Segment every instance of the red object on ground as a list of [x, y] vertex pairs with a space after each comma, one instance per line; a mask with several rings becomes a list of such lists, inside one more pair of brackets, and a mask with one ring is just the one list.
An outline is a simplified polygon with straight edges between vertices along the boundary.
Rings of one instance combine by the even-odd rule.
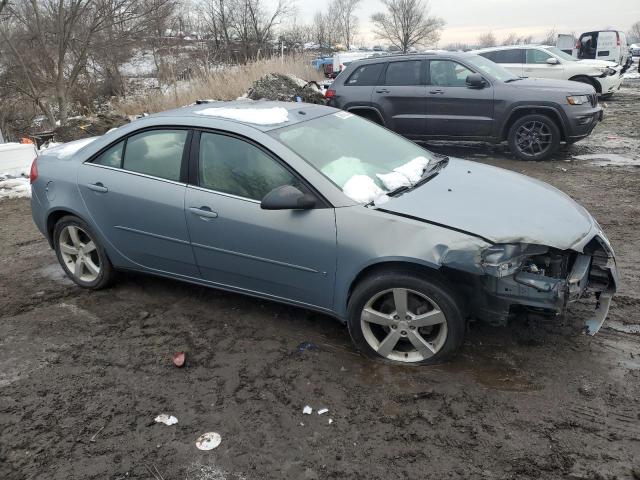
[[180, 368], [184, 366], [186, 358], [185, 353], [186, 352], [178, 352], [173, 355], [173, 362], [176, 367]]

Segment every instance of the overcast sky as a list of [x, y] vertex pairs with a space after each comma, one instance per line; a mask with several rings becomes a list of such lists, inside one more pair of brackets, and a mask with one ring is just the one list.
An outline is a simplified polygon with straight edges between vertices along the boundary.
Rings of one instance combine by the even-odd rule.
[[[454, 42], [472, 43], [482, 33], [492, 30], [499, 39], [512, 32], [541, 38], [547, 30], [554, 28], [561, 33], [582, 32], [612, 27], [619, 30], [628, 31], [632, 23], [640, 20], [640, 0], [430, 0], [432, 13], [443, 18], [447, 24], [440, 41], [440, 46]], [[379, 0], [363, 0], [356, 13], [360, 20], [359, 38], [367, 44], [377, 42], [370, 32], [369, 18], [372, 13], [382, 10], [383, 6]], [[330, 0], [297, 0], [298, 14], [299, 21], [310, 22], [316, 11], [325, 9]]]

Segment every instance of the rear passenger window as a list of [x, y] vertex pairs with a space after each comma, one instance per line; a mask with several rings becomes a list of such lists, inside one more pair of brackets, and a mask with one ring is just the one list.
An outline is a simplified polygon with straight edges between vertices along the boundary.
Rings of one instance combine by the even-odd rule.
[[183, 153], [188, 132], [184, 130], [153, 130], [128, 137], [124, 156], [123, 169], [179, 182], [181, 169]]
[[493, 58], [489, 58], [496, 63], [505, 64], [520, 64], [525, 63], [525, 49], [509, 49], [505, 50], [493, 51]]
[[421, 85], [420, 70], [421, 72], [421, 61], [401, 61], [399, 62], [393, 62], [388, 65], [385, 77], [385, 85], [396, 86], [402, 86]]
[[119, 142], [119, 143], [111, 147], [107, 150], [98, 156], [92, 163], [97, 164], [117, 168], [121, 168], [122, 164], [122, 154], [123, 150], [124, 142]]
[[200, 142], [199, 163], [199, 183], [201, 187], [250, 199], [260, 200], [273, 189], [285, 185], [291, 185], [303, 189], [300, 181], [277, 161], [255, 146], [243, 140], [229, 136], [209, 133], [202, 133]]
[[380, 74], [384, 64], [380, 63], [374, 64], [364, 65], [356, 69], [344, 85], [353, 86], [372, 86], [376, 85]]

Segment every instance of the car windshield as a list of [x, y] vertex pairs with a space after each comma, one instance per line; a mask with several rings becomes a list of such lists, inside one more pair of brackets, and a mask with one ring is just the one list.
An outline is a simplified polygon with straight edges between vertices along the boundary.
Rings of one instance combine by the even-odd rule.
[[503, 81], [513, 80], [519, 78], [500, 65], [493, 62], [484, 57], [477, 55], [474, 55], [465, 57], [465, 60], [477, 69], [484, 73], [488, 74], [496, 80]]
[[556, 47], [547, 47], [544, 49], [561, 59], [565, 61], [576, 61], [578, 60], [565, 52], [561, 50]]
[[340, 111], [335, 113], [290, 126], [271, 131], [270, 134], [309, 163], [353, 199], [362, 203], [368, 203], [377, 197], [401, 187], [410, 187], [419, 181], [430, 162], [436, 164], [436, 155], [406, 139], [369, 121], [347, 112]]

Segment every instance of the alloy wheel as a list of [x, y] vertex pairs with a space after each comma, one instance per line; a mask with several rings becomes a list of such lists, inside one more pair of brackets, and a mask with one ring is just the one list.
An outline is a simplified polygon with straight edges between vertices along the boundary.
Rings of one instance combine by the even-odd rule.
[[411, 363], [422, 361], [431, 357], [441, 350], [447, 338], [447, 318], [436, 302], [420, 292], [403, 288], [393, 288], [376, 294], [366, 303], [361, 313], [361, 328], [365, 339], [371, 348], [381, 356], [389, 360]]
[[81, 281], [90, 283], [95, 281], [101, 273], [101, 265], [100, 258], [95, 243], [87, 233], [87, 232], [75, 225], [67, 225], [61, 230], [59, 238], [58, 245], [62, 259], [68, 271], [77, 279]]
[[521, 125], [516, 132], [516, 145], [520, 152], [528, 156], [536, 156], [544, 153], [552, 146], [552, 133], [550, 127], [544, 123], [539, 121], [530, 121]]

